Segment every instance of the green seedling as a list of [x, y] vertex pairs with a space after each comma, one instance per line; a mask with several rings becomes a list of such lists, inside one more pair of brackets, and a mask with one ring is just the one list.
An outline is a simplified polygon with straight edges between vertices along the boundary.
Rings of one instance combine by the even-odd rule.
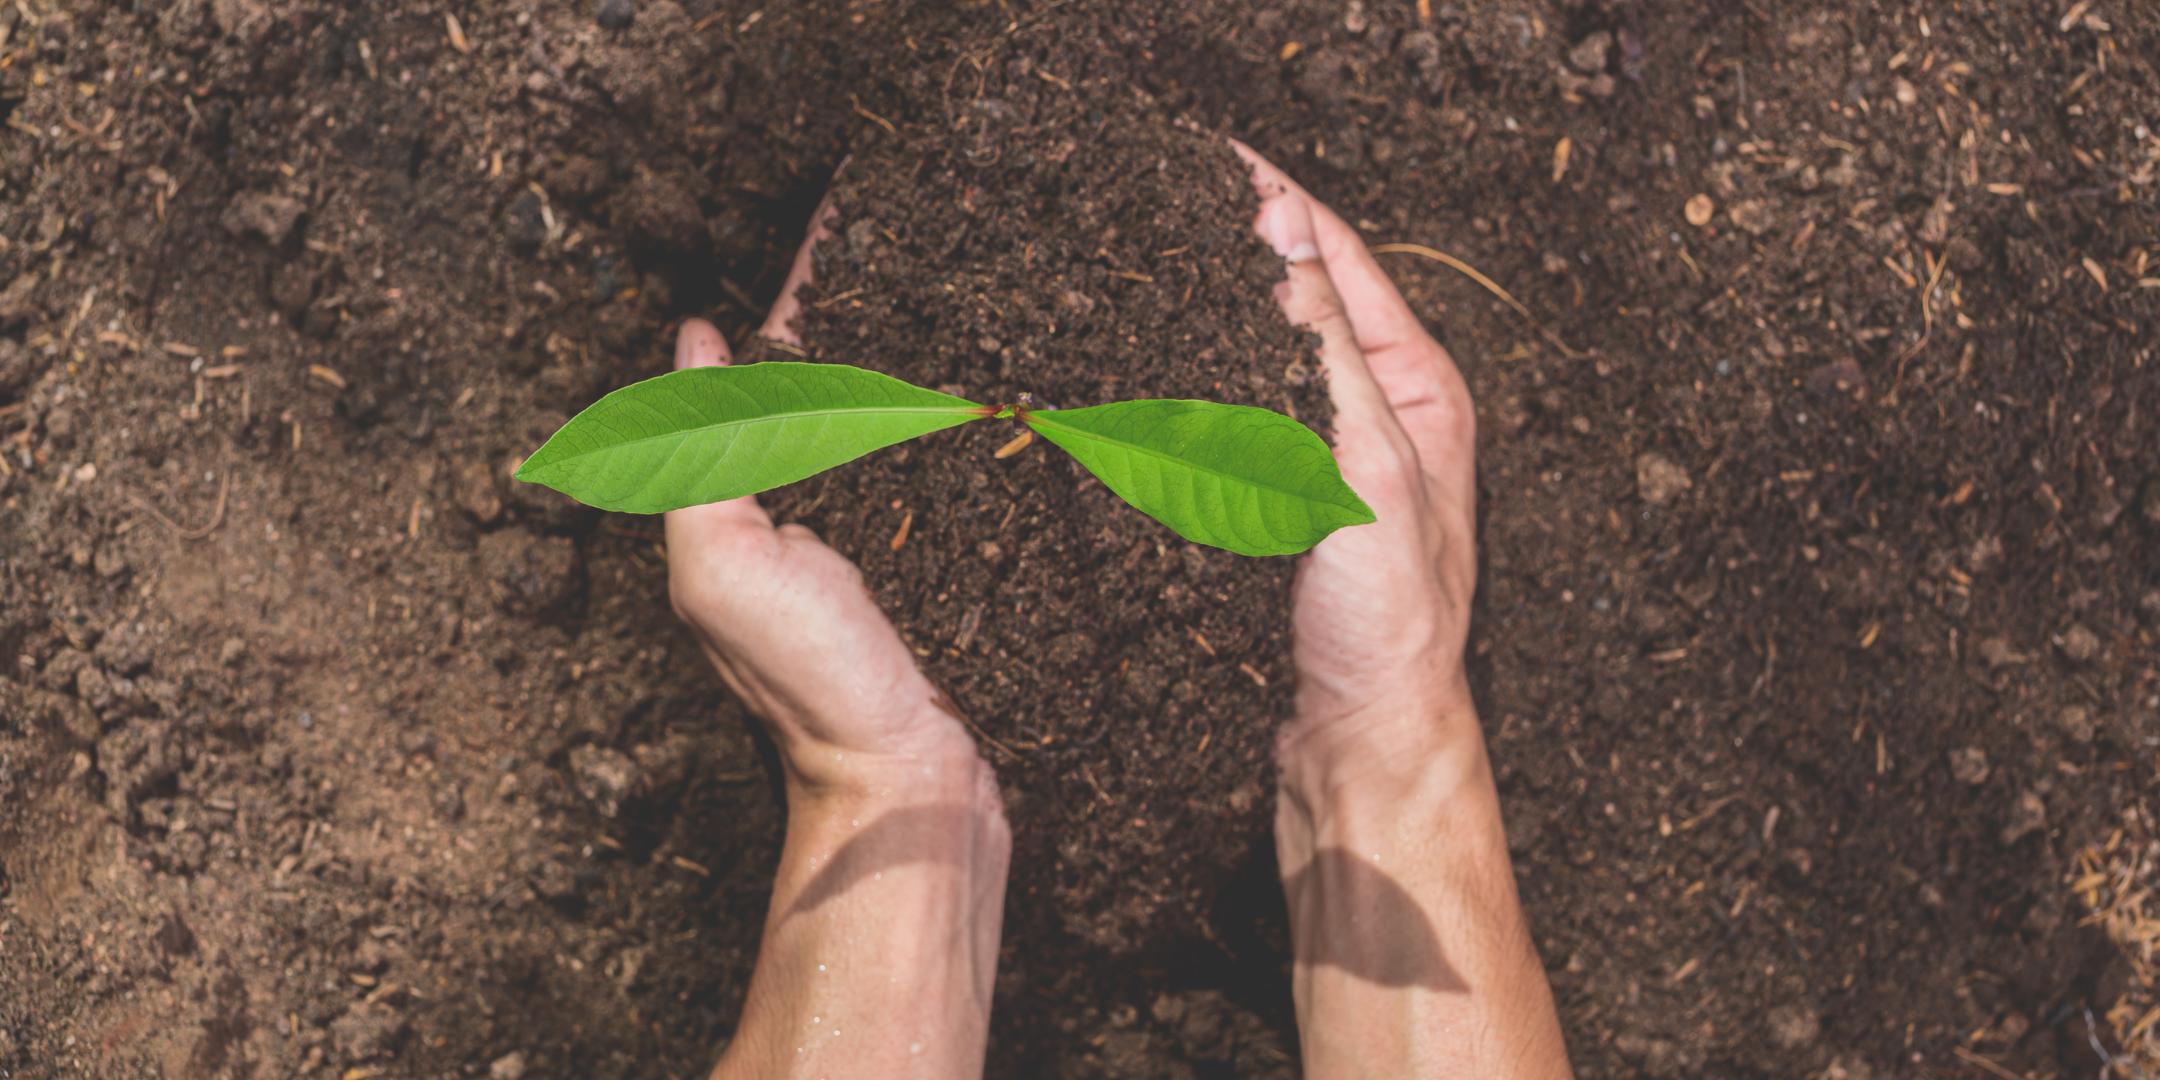
[[572, 418], [518, 469], [516, 479], [542, 484], [601, 509], [646, 515], [749, 495], [807, 478], [873, 451], [925, 434], [983, 419], [1011, 418], [1072, 455], [1119, 497], [1190, 541], [1253, 556], [1302, 553], [1339, 528], [1373, 522], [1376, 516], [1345, 482], [1327, 445], [1302, 424], [1265, 409], [1189, 400], [1133, 400], [1066, 411], [1032, 405], [1024, 394], [1017, 405], [981, 405], [859, 368], [834, 364], [769, 362], [750, 365], [685, 369], [615, 390]]

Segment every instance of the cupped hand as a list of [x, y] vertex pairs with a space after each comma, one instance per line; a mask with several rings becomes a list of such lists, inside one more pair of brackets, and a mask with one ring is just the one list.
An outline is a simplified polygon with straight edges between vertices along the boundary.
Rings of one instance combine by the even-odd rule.
[[1316, 331], [1333, 404], [1336, 457], [1347, 481], [1375, 511], [1376, 523], [1337, 531], [1313, 550], [1300, 569], [1293, 598], [1294, 658], [1299, 677], [1296, 719], [1283, 734], [1287, 744], [1323, 734], [1330, 740], [1440, 710], [1470, 709], [1462, 659], [1475, 583], [1475, 415], [1467, 386], [1447, 352], [1427, 333], [1351, 227], [1245, 145], [1233, 143], [1263, 200], [1255, 228], [1290, 264], [1276, 295], [1291, 323]]
[[[858, 569], [801, 525], [775, 526], [753, 496], [669, 512], [665, 517], [671, 596], [676, 613], [688, 624], [731, 689], [768, 726], [796, 779], [827, 780], [863, 761], [974, 753], [973, 743], [959, 723], [936, 706], [939, 696], [866, 588]], [[761, 335], [799, 344], [790, 324], [798, 309], [794, 293], [810, 275], [812, 246], [825, 235], [823, 208]], [[675, 367], [724, 366], [732, 360], [725, 340], [710, 323], [692, 318], [678, 332]]]

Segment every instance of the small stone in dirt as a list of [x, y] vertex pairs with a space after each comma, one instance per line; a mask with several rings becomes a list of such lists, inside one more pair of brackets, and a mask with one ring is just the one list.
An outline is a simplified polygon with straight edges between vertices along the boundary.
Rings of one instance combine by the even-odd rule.
[[1708, 225], [1715, 214], [1715, 202], [1709, 195], [1699, 193], [1689, 199], [1684, 208], [1685, 217], [1690, 225], [1700, 227]]
[[227, 638], [221, 643], [218, 656], [220, 665], [228, 667], [233, 666], [246, 655], [248, 648], [246, 641], [242, 637], [235, 636]]
[[632, 182], [616, 200], [615, 223], [627, 230], [640, 245], [680, 253], [692, 252], [710, 245], [711, 236], [701, 208], [692, 192], [680, 182], [660, 176], [649, 176]]
[[2055, 638], [2055, 642], [2067, 658], [2076, 663], [2084, 664], [2098, 656], [2102, 646], [2097, 635], [2081, 623], [2074, 623]]
[[302, 320], [308, 306], [315, 298], [317, 281], [313, 272], [303, 261], [296, 259], [279, 267], [271, 277], [270, 296], [273, 303], [288, 319], [296, 323]]
[[1568, 54], [1569, 62], [1578, 70], [1586, 74], [1596, 74], [1603, 71], [1607, 65], [1613, 38], [1609, 32], [1601, 30], [1587, 35], [1572, 47]]
[[195, 947], [195, 936], [182, 918], [176, 912], [168, 915], [153, 938], [166, 955], [178, 957], [191, 953]]
[[1823, 1074], [1823, 1080], [1874, 1080], [1874, 1071], [1864, 1060], [1856, 1059], [1848, 1060], [1842, 1057], [1833, 1059]]
[[453, 781], [439, 787], [434, 796], [434, 804], [438, 820], [453, 823], [462, 819], [465, 813], [465, 803], [461, 784]]
[[1565, 276], [1571, 269], [1568, 260], [1563, 256], [1555, 252], [1547, 251], [1542, 254], [1542, 266], [1546, 273], [1555, 277]]
[[513, 249], [528, 255], [537, 250], [547, 237], [547, 229], [541, 199], [529, 190], [522, 193], [510, 203], [503, 213], [502, 225], [505, 237]]
[[33, 354], [24, 348], [13, 338], [0, 338], [0, 397], [11, 397], [32, 379], [34, 373]]
[[2095, 725], [2088, 710], [2082, 706], [2072, 705], [2064, 708], [2056, 718], [2057, 724], [2072, 741], [2081, 744], [2088, 744], [2093, 740], [2095, 733]]
[[506, 610], [516, 614], [539, 614], [567, 601], [577, 587], [578, 559], [575, 543], [568, 538], [536, 536], [518, 526], [487, 534], [478, 543], [478, 556], [486, 577], [492, 599]]
[[1820, 1019], [1813, 1007], [1800, 1003], [1790, 1003], [1772, 1008], [1766, 1017], [1773, 1041], [1783, 1049], [1797, 1049], [1811, 1044], [1819, 1037], [1821, 1029]]
[[601, 0], [597, 8], [596, 19], [603, 28], [611, 30], [620, 29], [629, 25], [636, 18], [637, 10], [634, 0]]
[[43, 274], [37, 271], [29, 271], [17, 276], [4, 290], [0, 290], [0, 329], [4, 329], [28, 319], [39, 311], [36, 301], [37, 288], [43, 280]]
[[495, 472], [485, 460], [473, 460], [459, 468], [455, 482], [455, 496], [460, 506], [473, 516], [482, 525], [491, 524], [501, 515], [503, 504]]
[[404, 1018], [387, 1009], [359, 1004], [328, 1026], [333, 1046], [350, 1060], [357, 1061], [393, 1053], [408, 1030], [408, 1023]]
[[570, 751], [569, 760], [577, 791], [591, 803], [603, 817], [612, 819], [617, 816], [622, 803], [628, 800], [637, 786], [640, 772], [629, 757], [614, 749], [585, 744]]
[[1984, 750], [1974, 747], [1952, 749], [1948, 754], [1951, 771], [1955, 779], [1968, 785], [1979, 785], [1987, 779], [1991, 772]]
[[1754, 235], [1762, 235], [1775, 225], [1776, 216], [1763, 200], [1747, 200], [1731, 207], [1727, 214], [1735, 225]]
[[127, 571], [129, 566], [124, 554], [114, 545], [105, 545], [98, 548], [93, 558], [93, 568], [101, 578], [114, 578]]
[[1850, 357], [1844, 357], [1812, 369], [1806, 377], [1808, 387], [1819, 395], [1835, 400], [1849, 399], [1856, 400], [1866, 394], [1867, 380], [1857, 361]]
[[243, 192], [234, 198], [221, 218], [221, 225], [236, 237], [252, 232], [261, 236], [274, 246], [283, 244], [306, 207], [302, 203], [289, 197], [263, 192]]
[[2012, 845], [2027, 835], [2044, 827], [2047, 822], [2046, 806], [2040, 795], [2033, 791], [2028, 790], [2019, 795], [2008, 822], [1999, 835], [2000, 842], [2006, 846]]
[[1678, 1070], [1679, 1047], [1671, 1040], [1649, 1036], [1639, 1032], [1629, 1031], [1617, 1036], [1613, 1045], [1628, 1062], [1640, 1066], [1644, 1074], [1653, 1077], [1666, 1077]]
[[591, 157], [577, 155], [571, 157], [549, 174], [546, 187], [555, 197], [583, 201], [602, 193], [608, 186], [610, 178], [607, 167]]
[[1976, 642], [1976, 651], [1990, 668], [1998, 668], [2014, 664], [2024, 663], [2028, 658], [2015, 652], [2005, 636], [1992, 636]]
[[526, 1061], [522, 1052], [512, 1052], [501, 1057], [492, 1062], [489, 1068], [489, 1080], [522, 1080], [526, 1072]]
[[1692, 487], [1692, 481], [1684, 469], [1658, 453], [1648, 452], [1639, 456], [1636, 463], [1638, 494], [1650, 505], [1665, 505], [1681, 492]]

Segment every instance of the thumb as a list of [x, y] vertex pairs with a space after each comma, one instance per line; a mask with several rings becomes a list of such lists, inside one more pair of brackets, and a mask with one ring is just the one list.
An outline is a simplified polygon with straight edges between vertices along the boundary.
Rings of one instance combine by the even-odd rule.
[[1290, 324], [1316, 332], [1321, 340], [1318, 352], [1336, 412], [1335, 431], [1339, 457], [1347, 469], [1401, 460], [1415, 453], [1368, 364], [1336, 286], [1320, 255], [1311, 207], [1303, 193], [1292, 191], [1270, 197], [1263, 205], [1255, 225], [1259, 233], [1288, 262], [1287, 279], [1276, 286], [1276, 297]]
[[[753, 523], [770, 527], [770, 520], [752, 495], [731, 500], [670, 511], [665, 516], [670, 551], [683, 542], [695, 543], [711, 536], [716, 528], [733, 523]], [[732, 358], [727, 342], [710, 322], [694, 318], [685, 321], [678, 333], [675, 354], [675, 369], [729, 366]]]

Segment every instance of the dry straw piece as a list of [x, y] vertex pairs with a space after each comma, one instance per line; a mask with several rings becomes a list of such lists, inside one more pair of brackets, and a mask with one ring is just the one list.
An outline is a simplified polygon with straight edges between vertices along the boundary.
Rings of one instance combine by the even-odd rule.
[[2119, 946], [2132, 968], [2132, 976], [2121, 998], [2106, 1009], [2105, 1018], [2123, 1052], [2109, 1064], [2125, 1076], [2130, 1074], [2119, 1066], [2133, 1063], [2146, 1076], [2160, 1075], [2160, 902], [2160, 837], [2154, 837], [2151, 813], [2135, 806], [2124, 811], [2124, 823], [2104, 844], [2087, 847], [2076, 856], [2070, 889], [2090, 913], [2079, 925], [2098, 925]]

